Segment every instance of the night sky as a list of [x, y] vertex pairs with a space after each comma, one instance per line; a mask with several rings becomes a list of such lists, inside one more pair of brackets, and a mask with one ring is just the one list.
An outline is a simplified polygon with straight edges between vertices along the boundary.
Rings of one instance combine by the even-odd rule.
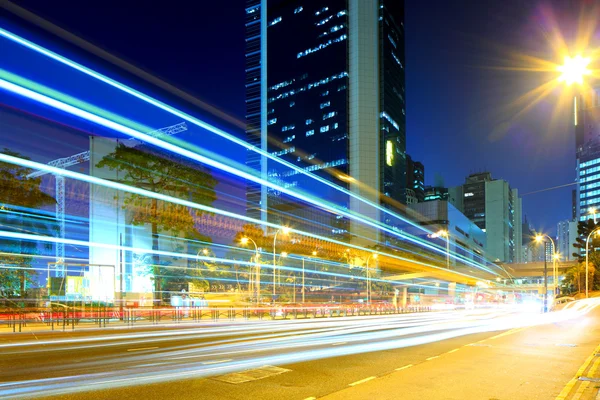
[[[501, 69], [524, 64], [516, 55], [520, 53], [560, 62], [547, 39], [552, 26], [561, 29], [569, 44], [575, 29], [581, 5], [576, 1], [468, 0], [453, 2], [442, 0], [424, 2], [406, 0], [407, 147], [409, 155], [425, 164], [427, 184], [458, 185], [469, 173], [488, 170], [497, 178], [505, 179], [522, 194], [575, 181], [575, 145], [570, 109], [555, 110], [559, 94], [558, 89], [518, 118], [513, 117], [527, 105], [515, 103], [517, 97], [552, 77], [547, 74]], [[174, 0], [154, 3], [140, 0], [52, 0], [24, 0], [17, 3], [64, 28], [182, 88], [240, 120], [244, 120], [244, 0], [212, 1]], [[571, 217], [571, 191], [575, 186], [523, 197], [524, 212], [535, 228], [554, 233], [557, 221]]]

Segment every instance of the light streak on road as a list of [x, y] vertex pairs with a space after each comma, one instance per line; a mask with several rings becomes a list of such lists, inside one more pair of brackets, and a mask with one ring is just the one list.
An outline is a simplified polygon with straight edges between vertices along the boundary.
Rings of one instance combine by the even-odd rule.
[[[544, 314], [524, 313], [514, 309], [482, 310], [333, 319], [235, 323], [165, 331], [125, 332], [117, 334], [70, 339], [54, 339], [6, 344], [0, 346], [2, 356], [13, 360], [15, 368], [2, 373], [5, 383], [0, 384], [0, 398], [30, 398], [161, 382], [192, 378], [201, 378], [270, 365], [284, 365], [306, 361], [414, 346], [476, 333], [503, 331], [565, 321], [584, 316], [600, 305], [600, 299], [590, 299], [571, 303], [561, 311]], [[41, 360], [56, 351], [69, 352], [75, 355], [84, 349], [95, 352], [80, 363], [51, 356], [49, 361], [22, 366], [18, 361], [19, 354], [29, 357], [37, 353]], [[24, 380], [10, 377], [37, 374], [41, 378]], [[137, 347], [140, 351], [126, 352]]]

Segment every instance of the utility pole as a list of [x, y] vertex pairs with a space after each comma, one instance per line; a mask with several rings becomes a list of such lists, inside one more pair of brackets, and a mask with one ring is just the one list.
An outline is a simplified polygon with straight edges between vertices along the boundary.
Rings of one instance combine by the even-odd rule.
[[544, 252], [544, 286], [543, 307], [543, 311], [544, 313], [548, 312], [547, 296], [548, 284], [548, 280], [547, 259], [547, 255], [545, 250]]

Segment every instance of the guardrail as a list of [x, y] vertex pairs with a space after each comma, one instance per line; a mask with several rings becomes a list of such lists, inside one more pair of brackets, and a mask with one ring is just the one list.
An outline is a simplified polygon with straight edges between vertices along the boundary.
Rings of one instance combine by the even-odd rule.
[[67, 306], [60, 304], [61, 308], [24, 309], [0, 311], [0, 334], [5, 327], [14, 333], [22, 332], [27, 327], [31, 330], [63, 330], [73, 330], [77, 327], [90, 327], [103, 328], [109, 325], [123, 324], [128, 326], [132, 326], [142, 323], [156, 325], [163, 323], [178, 323], [197, 322], [207, 320], [213, 321], [260, 320], [277, 320], [346, 317], [359, 316], [400, 314], [407, 313], [428, 312], [432, 311], [431, 307], [425, 306], [414, 306], [401, 308], [385, 305], [366, 306], [358, 305], [289, 306], [275, 306], [253, 307], [249, 306], [239, 307], [178, 307], [156, 308], [123, 308], [102, 306], [88, 307], [77, 307]]

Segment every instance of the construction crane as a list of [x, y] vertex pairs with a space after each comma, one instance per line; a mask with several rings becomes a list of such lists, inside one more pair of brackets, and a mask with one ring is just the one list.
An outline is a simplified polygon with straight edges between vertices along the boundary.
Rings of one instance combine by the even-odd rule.
[[[59, 239], [65, 239], [65, 181], [64, 176], [58, 174], [54, 174], [55, 178], [56, 194], [56, 218], [59, 228]], [[71, 166], [83, 163], [90, 160], [90, 150], [67, 157], [61, 158], [48, 162], [48, 165], [56, 168], [65, 169]], [[157, 138], [169, 136], [188, 130], [185, 121], [177, 124], [152, 131], [146, 134]], [[56, 242], [56, 269], [57, 277], [63, 277], [64, 273], [65, 245], [61, 242]], [[144, 142], [131, 138], [123, 142], [127, 147], [134, 147]], [[37, 171], [26, 176], [29, 178], [36, 178], [48, 174], [48, 171]]]

